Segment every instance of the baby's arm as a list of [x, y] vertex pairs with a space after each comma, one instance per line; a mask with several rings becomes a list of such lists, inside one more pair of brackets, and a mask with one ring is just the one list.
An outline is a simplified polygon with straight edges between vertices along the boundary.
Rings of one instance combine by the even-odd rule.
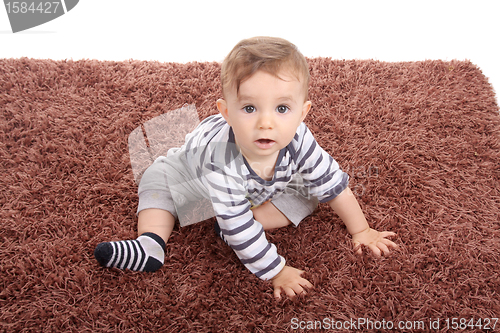
[[343, 192], [333, 199], [328, 202], [330, 206], [340, 217], [346, 226], [348, 231], [351, 235], [353, 244], [358, 254], [362, 253], [361, 245], [367, 246], [375, 255], [380, 256], [382, 252], [387, 255], [390, 252], [389, 247], [397, 248], [396, 244], [385, 237], [396, 235], [394, 234], [396, 233], [387, 231], [379, 232], [370, 228], [362, 211], [357, 200], [348, 186]]
[[[305, 272], [301, 270], [286, 265], [285, 264], [281, 271], [271, 278], [274, 291], [274, 295], [276, 299], [281, 299], [282, 293], [283, 293], [290, 298], [294, 298], [296, 295], [305, 294], [307, 289], [313, 288], [313, 285], [306, 279], [300, 276]], [[291, 224], [290, 220], [270, 202], [268, 202], [253, 209], [252, 212], [256, 221], [260, 223], [265, 230], [270, 230], [285, 227]]]

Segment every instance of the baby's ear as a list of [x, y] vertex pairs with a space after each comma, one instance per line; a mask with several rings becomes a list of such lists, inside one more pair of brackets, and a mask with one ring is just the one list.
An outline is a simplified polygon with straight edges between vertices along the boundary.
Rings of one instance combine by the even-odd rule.
[[228, 123], [230, 126], [229, 121], [228, 113], [227, 102], [223, 99], [218, 99], [216, 103], [218, 109], [220, 113]]
[[301, 121], [303, 121], [307, 115], [311, 108], [312, 104], [312, 102], [311, 101], [307, 101], [303, 103], [302, 116]]

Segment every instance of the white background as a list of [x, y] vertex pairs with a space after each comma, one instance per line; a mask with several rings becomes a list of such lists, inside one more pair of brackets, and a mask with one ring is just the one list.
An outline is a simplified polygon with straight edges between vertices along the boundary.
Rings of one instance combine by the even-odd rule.
[[0, 7], [0, 58], [17, 58], [22, 57], [55, 59], [142, 60], [155, 60], [165, 62], [220, 61], [240, 39], [258, 35], [279, 36], [291, 41], [308, 57], [331, 57], [335, 59], [374, 59], [384, 61], [408, 61], [432, 59], [453, 60], [469, 60], [478, 65], [498, 92], [500, 88], [500, 39], [499, 0], [477, 0], [365, 1], [348, 0], [338, 1], [292, 1], [254, 0], [240, 1], [208, 0], [204, 1], [134, 0], [80, 0], [76, 7], [60, 18], [26, 31], [12, 34], [5, 7]]

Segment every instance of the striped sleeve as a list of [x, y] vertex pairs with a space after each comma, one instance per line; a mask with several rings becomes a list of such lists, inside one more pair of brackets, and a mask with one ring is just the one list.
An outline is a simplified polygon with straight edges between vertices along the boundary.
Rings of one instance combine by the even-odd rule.
[[210, 167], [212, 172], [208, 173], [204, 179], [212, 201], [215, 214], [222, 232], [226, 240], [237, 256], [247, 269], [261, 279], [267, 280], [272, 278], [281, 271], [285, 264], [285, 259], [277, 253], [276, 246], [268, 242], [265, 234], [262, 225], [255, 220], [250, 209], [251, 204], [246, 197], [246, 191], [244, 183], [240, 176], [236, 173], [233, 160], [229, 165], [210, 165], [205, 167]]
[[341, 170], [337, 162], [324, 150], [319, 145], [305, 124], [301, 124], [293, 141], [296, 153], [294, 157], [300, 173], [304, 180], [305, 185], [308, 189], [310, 194], [318, 198], [319, 202], [327, 202], [333, 199], [341, 193], [348, 185], [349, 178], [347, 174]]

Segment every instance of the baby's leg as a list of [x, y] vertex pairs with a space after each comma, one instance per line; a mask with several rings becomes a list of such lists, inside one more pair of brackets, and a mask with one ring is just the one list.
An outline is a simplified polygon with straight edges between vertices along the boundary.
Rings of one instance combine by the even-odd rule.
[[253, 209], [252, 210], [255, 220], [262, 224], [264, 230], [269, 230], [279, 228], [290, 225], [291, 221], [280, 211], [270, 202], [268, 202], [258, 207]]
[[165, 243], [167, 242], [171, 234], [175, 224], [175, 219], [173, 215], [168, 211], [161, 209], [156, 209], [153, 208], [140, 211], [138, 215], [138, 236], [148, 232], [150, 233], [154, 233], [162, 238]]
[[105, 242], [98, 244], [94, 252], [95, 257], [102, 266], [109, 267], [115, 267], [121, 269], [128, 269], [138, 271], [152, 272], [157, 270], [163, 266], [165, 244], [169, 237], [174, 227], [175, 220], [171, 213], [167, 211], [159, 209], [146, 209], [139, 212], [138, 231], [139, 237], [134, 240], [127, 240], [111, 242]]
[[314, 211], [318, 204], [318, 200], [313, 197], [305, 196], [294, 188], [288, 187], [284, 193], [272, 199], [271, 202], [268, 202], [252, 210], [254, 214], [255, 219], [261, 223], [266, 230], [283, 227], [292, 224], [296, 226], [306, 217], [310, 215]]
[[102, 266], [139, 271], [156, 271], [163, 265], [165, 245], [173, 229], [175, 221], [174, 213], [175, 209], [166, 180], [166, 163], [162, 163], [164, 159], [159, 159], [148, 168], [144, 174], [139, 185], [138, 230], [139, 237], [134, 240], [128, 240], [99, 243], [94, 252], [95, 257]]

